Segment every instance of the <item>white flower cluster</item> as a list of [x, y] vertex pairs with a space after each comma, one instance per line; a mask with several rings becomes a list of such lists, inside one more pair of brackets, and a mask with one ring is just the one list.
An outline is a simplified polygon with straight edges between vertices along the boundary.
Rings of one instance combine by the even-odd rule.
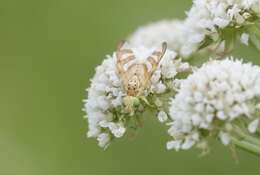
[[169, 124], [171, 128], [167, 131], [173, 138], [173, 140], [167, 143], [167, 148], [170, 149], [180, 150], [181, 149], [186, 150], [197, 144], [197, 146], [202, 145], [207, 142], [207, 138], [211, 136], [219, 137], [222, 143], [226, 145], [230, 143], [230, 136], [232, 133], [233, 124], [238, 120], [247, 120], [251, 123], [247, 126], [250, 132], [255, 132], [259, 122], [259, 116], [255, 115], [259, 111], [260, 101], [260, 67], [248, 63], [244, 65], [241, 61], [227, 58], [227, 59], [221, 61], [217, 60], [206, 63], [181, 83], [179, 91], [170, 103], [170, 116], [173, 121]]
[[[244, 25], [251, 24], [256, 17], [260, 17], [260, 0], [194, 0], [192, 7], [187, 14], [186, 23], [189, 23], [193, 29], [193, 30], [197, 31], [205, 36], [209, 36], [211, 39], [216, 40], [222, 39], [224, 40], [227, 38], [220, 38], [222, 33], [218, 31], [227, 27], [234, 27], [234, 29], [238, 28]], [[248, 38], [244, 33], [241, 37], [242, 43], [247, 43]]]
[[[85, 110], [87, 114], [89, 129], [88, 134], [87, 132], [88, 137], [92, 137], [97, 138], [100, 146], [106, 148], [109, 144], [112, 138], [119, 138], [123, 136], [126, 132], [129, 120], [134, 117], [132, 115], [126, 113], [124, 106], [124, 98], [126, 97], [126, 93], [122, 87], [121, 80], [118, 74], [116, 65], [117, 60], [115, 52], [112, 56], [107, 56], [107, 57], [100, 66], [97, 67], [95, 75], [91, 82], [91, 86], [88, 90], [88, 97], [85, 104]], [[167, 50], [158, 68], [152, 76], [151, 81], [151, 86], [148, 91], [148, 95], [151, 94], [155, 95], [164, 93], [167, 90], [173, 90], [175, 82], [174, 79], [178, 72], [186, 71], [190, 69], [189, 65], [187, 63], [183, 63], [179, 60], [175, 59], [176, 54], [174, 52]], [[132, 52], [133, 51], [138, 63], [145, 62], [148, 57], [155, 49], [150, 49], [138, 47], [139, 48], [131, 48]], [[158, 107], [162, 105], [159, 99], [157, 99], [157, 105]], [[172, 82], [172, 83], [166, 84], [165, 80]], [[165, 115], [161, 120], [166, 120]], [[168, 84], [172, 84], [172, 88], [170, 85]]]
[[115, 108], [123, 104], [123, 100], [122, 99], [124, 94], [121, 89], [121, 83], [119, 78], [116, 72], [115, 59], [112, 57], [108, 56], [101, 65], [97, 67], [95, 75], [91, 83], [91, 87], [88, 90], [88, 97], [85, 104], [85, 109], [87, 114], [89, 129], [88, 134], [87, 132], [88, 137], [96, 137], [99, 142], [99, 146], [105, 147], [109, 144], [111, 137], [110, 131], [117, 137], [121, 137], [125, 132], [125, 126], [120, 121], [116, 122], [114, 120], [113, 112], [108, 110], [111, 108]]
[[[227, 27], [234, 27], [235, 30], [241, 26], [252, 23], [252, 20], [260, 17], [260, 0], [194, 0], [192, 8], [187, 13], [187, 17], [184, 21], [176, 20], [165, 20], [150, 24], [140, 28], [131, 36], [129, 40], [133, 45], [150, 47], [157, 43], [164, 41], [168, 42], [169, 48], [177, 52], [180, 56], [187, 57], [198, 50], [206, 41], [206, 37], [208, 37], [212, 40], [220, 43], [219, 48], [222, 53], [224, 48], [229, 46], [225, 46], [225, 39], [220, 31], [221, 30]], [[248, 35], [244, 34], [241, 37], [241, 42], [248, 45]]]
[[197, 49], [198, 45], [198, 43], [202, 42], [204, 38], [204, 35], [199, 33], [198, 31], [193, 30], [193, 26], [185, 21], [175, 20], [165, 20], [157, 22], [141, 27], [135, 32], [132, 35], [129, 39], [129, 41], [133, 46], [137, 46], [154, 47], [154, 45], [163, 41], [166, 41], [168, 44], [168, 48], [175, 51], [176, 52], [180, 55], [184, 57], [186, 57], [193, 53]]
[[216, 27], [220, 28], [224, 28], [228, 26], [229, 25], [241, 25], [246, 22], [247, 19], [254, 15], [260, 15], [260, 1], [258, 0], [194, 0], [192, 8], [190, 10], [187, 15], [187, 20], [188, 20], [192, 21], [194, 25], [199, 28], [207, 30], [215, 31]]
[[152, 23], [145, 26], [141, 27], [134, 33], [132, 35], [129, 39], [129, 42], [134, 46], [144, 46], [150, 48], [150, 47], [154, 47], [155, 44], [165, 41], [168, 43], [168, 48], [175, 51], [182, 56], [187, 56], [191, 54], [197, 48], [191, 48], [191, 46], [186, 44], [193, 43], [194, 41], [192, 40], [202, 40], [201, 36], [193, 35], [192, 29], [191, 27], [186, 25], [183, 21], [179, 20], [165, 20], [153, 23]]

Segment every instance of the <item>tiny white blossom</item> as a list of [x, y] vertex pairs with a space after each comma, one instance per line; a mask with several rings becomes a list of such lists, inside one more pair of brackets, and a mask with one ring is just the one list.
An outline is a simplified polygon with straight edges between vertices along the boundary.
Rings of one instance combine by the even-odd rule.
[[253, 121], [248, 125], [248, 129], [250, 133], [255, 133], [259, 125], [260, 119], [258, 119], [260, 118], [256, 119]]
[[119, 138], [123, 136], [126, 130], [125, 126], [124, 128], [123, 125], [124, 124], [118, 123], [116, 124], [111, 122], [110, 124], [109, 122], [109, 126], [108, 126], [111, 131], [116, 138]]
[[157, 84], [152, 86], [152, 90], [158, 94], [161, 94], [165, 92], [167, 88], [166, 85], [165, 85], [161, 82], [157, 83]]
[[167, 143], [167, 149], [169, 150], [174, 148], [176, 151], [180, 150], [181, 146], [181, 141], [170, 141], [168, 142]]
[[221, 131], [219, 134], [219, 136], [221, 141], [224, 145], [228, 145], [230, 142], [230, 138], [229, 134]]
[[187, 150], [191, 148], [195, 143], [196, 142], [192, 139], [187, 138], [184, 142], [181, 147], [183, 150]]
[[160, 111], [157, 116], [159, 121], [162, 123], [166, 122], [168, 119], [167, 113], [163, 111]]
[[101, 133], [103, 134], [99, 134], [97, 138], [98, 142], [98, 145], [103, 148], [106, 148], [108, 145], [110, 141], [110, 137], [109, 134], [105, 133]]
[[240, 38], [241, 43], [246, 44], [244, 45], [248, 45], [249, 39], [249, 35], [247, 33], [243, 33], [241, 36], [241, 40]]

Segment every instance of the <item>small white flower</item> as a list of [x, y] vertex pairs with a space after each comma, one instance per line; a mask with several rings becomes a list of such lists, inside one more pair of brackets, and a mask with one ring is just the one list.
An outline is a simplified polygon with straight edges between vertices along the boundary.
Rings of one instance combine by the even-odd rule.
[[126, 128], [122, 126], [124, 125], [121, 123], [116, 123], [110, 122], [108, 126], [108, 127], [111, 131], [113, 135], [117, 138], [119, 138], [123, 136], [126, 130]]
[[187, 138], [184, 142], [181, 147], [183, 150], [187, 150], [191, 148], [195, 143], [196, 142], [192, 139]]
[[157, 83], [156, 85], [152, 86], [152, 90], [158, 94], [161, 94], [165, 92], [167, 88], [166, 85], [165, 85], [161, 82]]
[[258, 103], [257, 105], [256, 103], [256, 108], [259, 109], [260, 109], [260, 103]]
[[216, 17], [213, 21], [215, 24], [221, 28], [225, 28], [229, 23], [230, 21], [226, 19], [223, 19], [219, 17]]
[[248, 45], [249, 39], [249, 35], [247, 33], [243, 33], [241, 36], [240, 40], [241, 42], [242, 43], [246, 45]]
[[103, 148], [106, 148], [108, 145], [110, 141], [110, 137], [109, 134], [103, 133], [99, 135], [98, 135], [97, 139], [98, 141], [98, 145]]
[[160, 111], [157, 116], [159, 121], [162, 123], [166, 122], [168, 120], [168, 116], [167, 116], [166, 112], [162, 111]]
[[199, 115], [197, 114], [195, 114], [191, 116], [191, 118], [193, 125], [198, 126], [201, 124], [201, 119]]
[[221, 131], [219, 134], [219, 137], [221, 141], [224, 145], [228, 145], [230, 142], [230, 138], [229, 134]]
[[219, 111], [217, 112], [217, 116], [220, 120], [224, 120], [228, 118], [227, 117], [224, 112], [225, 111]]
[[171, 141], [167, 142], [167, 148], [168, 150], [173, 149], [177, 150], [176, 151], [180, 150], [181, 146], [181, 141]]
[[182, 72], [189, 71], [191, 68], [189, 64], [187, 63], [184, 63], [180, 64], [180, 66], [178, 68], [179, 71]]
[[256, 119], [253, 121], [248, 125], [248, 129], [250, 133], [255, 133], [259, 125], [260, 119], [258, 119], [260, 118]]

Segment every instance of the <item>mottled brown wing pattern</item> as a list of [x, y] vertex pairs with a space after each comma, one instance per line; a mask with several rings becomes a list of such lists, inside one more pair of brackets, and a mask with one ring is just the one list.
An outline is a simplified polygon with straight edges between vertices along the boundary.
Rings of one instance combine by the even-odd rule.
[[147, 63], [148, 71], [151, 75], [157, 68], [160, 62], [166, 51], [167, 47], [167, 43], [165, 42], [163, 42], [162, 45], [161, 50], [157, 50], [153, 52], [151, 56], [149, 56], [147, 60], [148, 60], [148, 65]]
[[124, 66], [131, 61], [135, 59], [135, 56], [132, 50], [131, 49], [127, 49], [123, 48], [123, 47], [125, 43], [125, 41], [121, 41], [118, 46], [116, 54], [117, 60], [117, 68], [119, 72], [120, 75], [121, 73], [121, 75], [125, 73], [126, 72], [128, 71], [126, 70], [125, 70]]

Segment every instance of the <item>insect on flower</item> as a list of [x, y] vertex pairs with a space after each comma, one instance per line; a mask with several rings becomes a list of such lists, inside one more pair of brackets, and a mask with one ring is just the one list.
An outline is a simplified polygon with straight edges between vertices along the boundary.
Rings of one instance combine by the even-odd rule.
[[150, 81], [151, 77], [158, 66], [167, 49], [167, 43], [163, 41], [161, 48], [157, 50], [156, 50], [148, 57], [144, 63], [140, 63], [136, 62], [136, 58], [132, 50], [130, 49], [123, 48], [123, 47], [125, 43], [123, 40], [118, 46], [116, 54], [117, 60], [117, 65], [118, 73], [123, 83], [123, 87], [127, 94], [127, 96], [138, 97], [138, 96], [142, 96], [144, 92], [150, 85]]

